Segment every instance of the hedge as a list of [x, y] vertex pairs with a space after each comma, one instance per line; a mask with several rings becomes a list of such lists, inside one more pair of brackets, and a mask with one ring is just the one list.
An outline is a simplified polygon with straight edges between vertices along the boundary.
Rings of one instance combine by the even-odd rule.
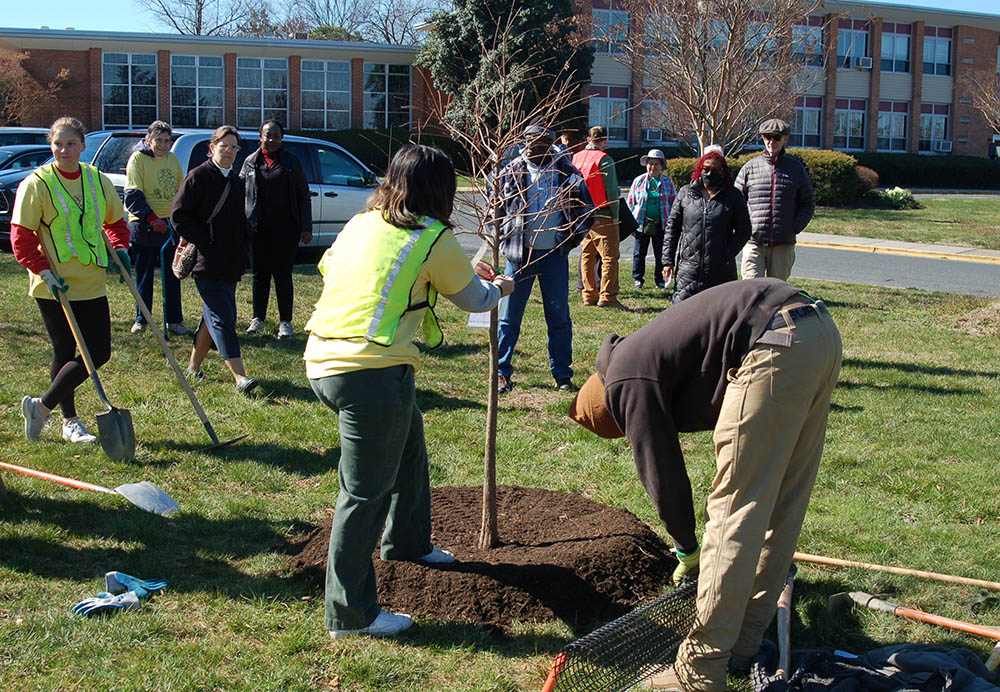
[[878, 173], [880, 187], [983, 189], [1000, 189], [1000, 162], [984, 158], [961, 156], [941, 156], [910, 154], [893, 154], [860, 152], [854, 155], [860, 165], [867, 166]]
[[465, 150], [457, 143], [446, 136], [412, 132], [404, 128], [394, 128], [390, 130], [360, 130], [314, 131], [288, 130], [288, 134], [304, 136], [329, 141], [340, 145], [354, 155], [378, 175], [383, 175], [387, 169], [390, 158], [402, 145], [412, 140], [438, 147], [451, 156], [457, 170], [461, 173], [470, 169], [469, 158]]

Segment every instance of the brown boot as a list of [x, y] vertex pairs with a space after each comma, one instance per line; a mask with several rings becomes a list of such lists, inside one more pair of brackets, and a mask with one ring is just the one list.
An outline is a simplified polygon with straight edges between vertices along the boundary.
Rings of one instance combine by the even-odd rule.
[[614, 308], [624, 312], [631, 312], [631, 309], [622, 303], [616, 298], [612, 300], [604, 302], [597, 302], [598, 307], [605, 308]]

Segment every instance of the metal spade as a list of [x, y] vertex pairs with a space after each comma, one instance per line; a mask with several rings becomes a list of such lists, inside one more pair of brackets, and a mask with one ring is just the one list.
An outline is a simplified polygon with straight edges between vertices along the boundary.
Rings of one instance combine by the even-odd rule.
[[0, 461], [0, 467], [45, 480], [51, 481], [74, 488], [112, 494], [119, 494], [140, 509], [165, 516], [170, 516], [179, 510], [178, 504], [156, 485], [148, 481], [120, 485], [113, 490], [102, 486], [20, 466]]

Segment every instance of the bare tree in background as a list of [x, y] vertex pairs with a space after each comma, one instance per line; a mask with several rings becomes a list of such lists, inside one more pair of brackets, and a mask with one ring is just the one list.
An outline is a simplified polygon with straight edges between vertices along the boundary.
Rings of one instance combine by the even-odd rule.
[[0, 126], [17, 126], [27, 122], [31, 114], [46, 102], [53, 102], [55, 96], [69, 76], [69, 70], [64, 68], [59, 71], [53, 80], [46, 84], [40, 82], [25, 69], [24, 63], [29, 57], [30, 53], [0, 50]]
[[356, 34], [363, 36], [362, 29], [373, 10], [374, 0], [299, 0], [289, 10], [290, 14], [294, 13], [305, 21], [309, 25], [310, 30], [320, 27], [329, 27], [343, 30], [347, 35]]
[[964, 79], [974, 107], [979, 111], [996, 134], [1000, 134], [1000, 71], [991, 68], [974, 73]]
[[825, 18], [815, 17], [811, 26], [808, 18], [821, 11], [821, 0], [765, 0], [756, 3], [743, 0], [622, 0], [628, 10], [631, 24], [627, 37], [606, 36], [613, 52], [641, 75], [645, 99], [659, 104], [659, 115], [672, 136], [684, 142], [696, 138], [701, 149], [715, 142], [734, 152], [756, 138], [756, 124], [769, 117], [789, 117], [794, 99], [823, 78]]
[[[495, 222], [506, 201], [503, 190], [492, 184], [501, 168], [520, 152], [525, 127], [531, 123], [557, 130], [566, 124], [565, 117], [586, 95], [581, 94], [581, 77], [572, 70], [568, 60], [555, 63], [545, 57], [547, 38], [552, 36], [555, 26], [539, 27], [528, 37], [513, 30], [519, 13], [511, 11], [491, 23], [491, 34], [478, 34], [480, 61], [478, 71], [460, 95], [429, 91], [436, 96], [427, 124], [438, 123], [450, 138], [463, 145], [470, 155], [472, 169], [466, 172], [470, 191], [458, 194], [455, 211], [473, 218], [476, 228], [457, 232], [476, 233], [490, 251], [493, 266], [499, 266], [501, 241], [505, 240], [500, 224]], [[484, 456], [483, 507], [479, 546], [488, 549], [499, 545], [496, 490], [498, 374], [498, 309], [490, 313], [487, 423]], [[550, 206], [570, 205], [569, 190], [562, 190], [562, 197], [554, 200]], [[536, 81], [552, 85], [543, 92], [529, 88]], [[587, 51], [581, 40], [577, 36], [577, 47]], [[563, 20], [553, 17], [552, 24]]]
[[436, 7], [433, 3], [422, 0], [383, 0], [376, 3], [375, 11], [370, 15], [364, 25], [363, 32], [372, 42], [400, 45], [415, 44], [419, 41], [417, 28]]
[[260, 9], [260, 3], [252, 3], [248, 0], [136, 0], [138, 5], [146, 10], [160, 23], [173, 29], [179, 34], [192, 35], [214, 35], [225, 36], [237, 34], [241, 27], [249, 21], [252, 9]]

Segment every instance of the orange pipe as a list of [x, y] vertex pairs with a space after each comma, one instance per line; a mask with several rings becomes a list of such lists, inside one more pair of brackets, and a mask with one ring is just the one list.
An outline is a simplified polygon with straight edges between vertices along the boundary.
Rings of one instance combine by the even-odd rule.
[[556, 656], [541, 692], [553, 692], [559, 676], [565, 664], [567, 656], [564, 652], [559, 652]]
[[1000, 640], [1000, 632], [997, 628], [979, 625], [932, 614], [909, 608], [897, 606], [894, 611], [896, 615], [932, 624], [994, 639]]
[[71, 487], [84, 490], [88, 490], [112, 494], [116, 494], [115, 491], [101, 486], [53, 474], [41, 471], [31, 469], [4, 462], [0, 462], [0, 467], [6, 468], [23, 474], [58, 483]]

